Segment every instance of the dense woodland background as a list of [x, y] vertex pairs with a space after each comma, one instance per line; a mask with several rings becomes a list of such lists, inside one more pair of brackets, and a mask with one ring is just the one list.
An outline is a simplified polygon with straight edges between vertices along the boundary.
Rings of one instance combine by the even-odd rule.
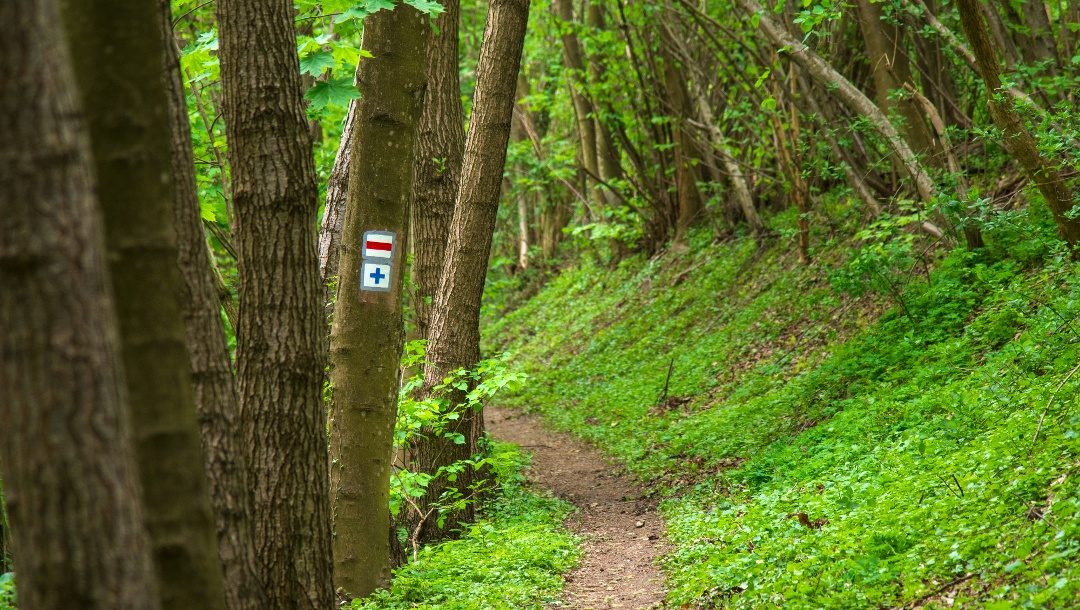
[[[577, 556], [558, 524], [568, 508], [522, 488], [520, 453], [486, 438], [479, 410], [493, 398], [537, 413], [616, 456], [663, 498], [672, 552], [664, 558], [671, 607], [1072, 607], [1078, 602], [1077, 451], [1078, 182], [1080, 7], [1069, 2], [901, 0], [759, 4], [756, 0], [559, 0], [105, 1], [9, 0], [0, 9], [0, 444], [6, 507], [0, 526], [0, 607], [34, 608], [268, 608], [543, 607]], [[398, 234], [393, 291], [379, 299], [358, 291], [360, 234], [372, 227]]]

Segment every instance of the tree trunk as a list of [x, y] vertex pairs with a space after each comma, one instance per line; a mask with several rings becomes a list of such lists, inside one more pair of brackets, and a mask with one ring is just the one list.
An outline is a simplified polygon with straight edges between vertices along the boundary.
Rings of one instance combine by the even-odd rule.
[[434, 22], [438, 35], [433, 34], [427, 51], [426, 70], [427, 85], [420, 116], [416, 146], [416, 170], [411, 204], [412, 221], [410, 245], [414, 253], [412, 276], [416, 286], [415, 296], [412, 300], [418, 339], [428, 339], [432, 304], [439, 287], [450, 226], [458, 194], [464, 150], [464, 117], [459, 76], [459, 0], [443, 0], [444, 11]]
[[[415, 329], [409, 339], [428, 340], [433, 302], [440, 282], [449, 229], [457, 198], [464, 150], [464, 120], [459, 73], [459, 32], [460, 8], [458, 0], [443, 1], [445, 10], [435, 21], [436, 32], [428, 46], [426, 58], [426, 87], [421, 109], [417, 134], [414, 182], [410, 208], [411, 220], [409, 245], [413, 253], [411, 273], [415, 289], [408, 297], [414, 313]], [[438, 450], [425, 435], [415, 436], [402, 457], [402, 465], [416, 472], [429, 472]], [[421, 519], [407, 510], [400, 523], [411, 534]], [[410, 370], [405, 374], [411, 377], [418, 372]]]
[[[597, 165], [600, 178], [609, 184], [614, 180], [621, 178], [623, 174], [618, 151], [615, 146], [613, 138], [607, 123], [601, 118], [594, 106], [593, 113], [593, 121], [595, 125], [597, 156]], [[585, 24], [600, 37], [606, 28], [603, 12], [600, 2], [587, 2], [585, 9]], [[598, 54], [589, 59], [589, 76], [593, 83], [601, 83], [605, 77], [606, 68], [603, 56]], [[617, 195], [609, 190], [604, 190], [605, 196], [608, 206], [615, 206], [618, 200]]]
[[[789, 197], [799, 211], [797, 247], [798, 262], [803, 265], [810, 264], [809, 245], [809, 225], [807, 216], [809, 209], [809, 193], [802, 176], [802, 163], [798, 153], [799, 133], [798, 111], [793, 104], [785, 104], [779, 90], [781, 85], [778, 78], [773, 77], [775, 95], [778, 105], [778, 111], [770, 113], [770, 117], [777, 143], [776, 154], [782, 170], [790, 182], [788, 189]], [[790, 136], [781, 119], [781, 113], [791, 110], [788, 125]], [[790, 79], [793, 89], [796, 83], [793, 67]], [[774, 55], [774, 63], [778, 63]]]
[[694, 116], [686, 86], [686, 75], [675, 55], [675, 50], [681, 47], [668, 23], [661, 23], [659, 27], [661, 56], [663, 64], [664, 106], [671, 118], [672, 140], [675, 144], [673, 148], [673, 159], [675, 166], [675, 182], [678, 207], [675, 225], [674, 243], [685, 243], [688, 229], [702, 219], [704, 206], [697, 184], [700, 178], [698, 170], [691, 161], [696, 157], [694, 141], [688, 132], [687, 119]]
[[761, 29], [777, 47], [785, 48], [795, 62], [821, 86], [828, 89], [855, 114], [866, 117], [885, 143], [902, 162], [906, 171], [915, 184], [916, 190], [921, 200], [928, 206], [935, 202], [936, 190], [933, 181], [907, 142], [878, 107], [864, 94], [811, 49], [793, 37], [781, 23], [769, 12], [764, 10], [756, 0], [739, 0], [739, 5], [750, 15], [756, 14], [760, 17], [759, 25]]
[[[756, 210], [746, 178], [733, 154], [727, 145], [727, 138], [716, 122], [711, 105], [705, 91], [697, 78], [690, 78], [688, 92], [706, 130], [713, 151], [720, 161], [734, 191], [734, 197], [755, 239], [760, 240], [766, 230]], [[682, 58], [689, 58], [689, 52], [684, 43], [674, 36], [669, 36], [669, 40], [676, 45], [676, 49]]]
[[[327, 321], [331, 322], [340, 260], [340, 244], [348, 195], [349, 171], [351, 160], [351, 144], [355, 129], [357, 109], [357, 100], [352, 100], [349, 104], [337, 153], [328, 179], [323, 217], [319, 233], [318, 247], [320, 283], [323, 288], [323, 300]], [[358, 66], [358, 71], [363, 63], [363, 59]]]
[[[399, 367], [403, 341], [402, 292], [405, 262], [404, 241], [409, 229], [409, 201], [413, 184], [418, 124], [425, 80], [426, 51], [431, 19], [410, 6], [399, 5], [391, 11], [380, 11], [366, 18], [362, 47], [375, 57], [364, 60], [357, 76], [362, 97], [357, 104], [349, 193], [342, 238], [338, 297], [331, 336], [331, 481], [334, 521], [334, 582], [345, 597], [366, 596], [388, 580], [388, 500], [393, 438], [400, 378]], [[386, 278], [378, 268], [373, 275], [368, 272], [366, 232], [373, 230], [394, 233], [393, 257]], [[379, 291], [366, 289], [368, 276], [373, 277]]]
[[[875, 85], [878, 106], [887, 117], [895, 114], [901, 121], [900, 132], [917, 154], [924, 155], [933, 160], [937, 159], [939, 151], [934, 140], [928, 131], [924, 119], [913, 102], [907, 97], [896, 98], [894, 92], [914, 83], [907, 56], [903, 49], [902, 32], [898, 27], [885, 21], [881, 5], [867, 0], [857, 0], [860, 25], [866, 45]], [[893, 157], [899, 164], [900, 160]]]
[[325, 406], [322, 397], [325, 363], [325, 320], [322, 310], [315, 235], [318, 190], [297, 57], [291, 0], [218, 0], [223, 111], [229, 144], [238, 255], [238, 293], [240, 308], [237, 335], [238, 392], [249, 483], [253, 491], [254, 526], [259, 572], [266, 589], [268, 610], [325, 610], [333, 604], [330, 520]]
[[[496, 218], [515, 99], [518, 73], [528, 18], [529, 0], [491, 0], [478, 66], [473, 110], [466, 142], [459, 196], [452, 221], [442, 276], [433, 311], [423, 389], [427, 393], [457, 369], [474, 367], [479, 360], [479, 312]], [[467, 440], [462, 446], [444, 440], [445, 448], [436, 467], [470, 457], [478, 451], [478, 440], [483, 432], [483, 412], [462, 413], [460, 430]], [[455, 486], [466, 495], [475, 473], [467, 470], [458, 476]], [[446, 480], [432, 480], [428, 497], [436, 498], [447, 485]], [[448, 522], [469, 521], [475, 514], [471, 504]], [[456, 391], [449, 396], [452, 406], [464, 402], [464, 392]]]
[[171, 137], [163, 75], [164, 59], [159, 24], [161, 18], [156, 4], [131, 0], [66, 1], [64, 13], [76, 72], [81, 88], [97, 170], [99, 199], [104, 213], [106, 245], [117, 310], [130, 407], [144, 501], [144, 514], [149, 528], [163, 609], [224, 609], [224, 588], [205, 471], [183, 318], [178, 301], [183, 287], [178, 268], [170, 157]]
[[569, 72], [569, 85], [576, 121], [576, 131], [580, 146], [579, 152], [582, 165], [585, 169], [591, 198], [598, 211], [603, 209], [607, 203], [603, 190], [595, 178], [600, 176], [599, 157], [599, 150], [593, 104], [584, 93], [585, 73], [584, 57], [579, 39], [574, 31], [575, 23], [572, 0], [553, 0], [552, 7], [560, 34], [565, 65]]
[[1008, 95], [999, 96], [1002, 88], [996, 54], [996, 50], [980, 16], [979, 3], [975, 0], [956, 0], [961, 19], [961, 23], [977, 62], [979, 70], [987, 91], [989, 111], [997, 127], [1004, 133], [1006, 146], [1038, 188], [1050, 208], [1061, 235], [1071, 247], [1080, 243], [1080, 221], [1067, 217], [1077, 201], [1053, 163], [1041, 154], [1034, 139], [1027, 130], [1022, 119], [1014, 108]]
[[231, 610], [261, 610], [266, 604], [264, 589], [258, 577], [251, 517], [251, 503], [247, 481], [234, 377], [228, 343], [221, 317], [221, 301], [202, 223], [194, 167], [193, 147], [185, 93], [171, 21], [171, 0], [158, 0], [158, 7], [164, 51], [167, 104], [172, 131], [171, 162], [178, 261], [181, 277], [180, 305], [184, 320], [194, 384], [195, 405], [201, 426], [203, 451], [217, 530], [219, 554], [224, 577], [226, 606]]
[[126, 412], [124, 381], [113, 303], [106, 269], [102, 220], [95, 198], [92, 160], [58, 8], [53, 0], [8, 0], [0, 4], [0, 132], [6, 135], [0, 140], [0, 422], [0, 460], [8, 516], [12, 524], [20, 607], [39, 610], [154, 610], [159, 607], [149, 542], [144, 529], [134, 448]]

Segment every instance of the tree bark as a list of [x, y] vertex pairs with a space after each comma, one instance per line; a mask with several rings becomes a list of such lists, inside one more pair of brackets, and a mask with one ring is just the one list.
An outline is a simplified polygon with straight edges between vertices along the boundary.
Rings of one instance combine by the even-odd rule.
[[450, 225], [458, 195], [465, 140], [464, 121], [459, 74], [459, 0], [443, 0], [444, 11], [434, 22], [437, 34], [433, 34], [427, 52], [427, 85], [422, 106], [416, 144], [416, 169], [412, 199], [412, 221], [410, 245], [414, 253], [412, 276], [416, 286], [415, 297], [412, 301], [418, 339], [428, 339], [432, 304], [439, 287]]
[[288, 0], [218, 0], [223, 111], [229, 144], [238, 258], [237, 380], [242, 434], [246, 453], [249, 484], [252, 488], [257, 561], [270, 610], [324, 610], [333, 604], [328, 462], [325, 408], [322, 396], [325, 364], [325, 319], [322, 309], [316, 245], [317, 183], [297, 57], [292, 2]]
[[206, 478], [183, 318], [178, 301], [182, 284], [179, 276], [170, 169], [170, 132], [163, 74], [164, 61], [157, 5], [133, 0], [66, 1], [63, 11], [88, 122], [97, 173], [99, 198], [104, 215], [107, 252], [115, 297], [146, 518], [153, 549], [163, 609], [224, 609], [224, 587]]
[[[388, 580], [389, 486], [393, 436], [400, 379], [399, 366], [403, 342], [402, 293], [405, 258], [403, 242], [409, 231], [409, 200], [413, 185], [418, 125], [426, 76], [425, 69], [430, 18], [408, 5], [398, 5], [391, 11], [379, 11], [365, 20], [362, 48], [375, 56], [364, 61], [357, 75], [362, 98], [357, 102], [349, 194], [342, 237], [338, 296], [331, 336], [331, 480], [334, 521], [334, 579], [340, 595], [365, 597]], [[361, 291], [365, 231], [388, 231], [396, 234], [389, 292]]]
[[327, 321], [332, 320], [333, 307], [340, 260], [340, 244], [348, 195], [349, 169], [351, 162], [351, 144], [356, 123], [357, 101], [352, 99], [349, 105], [339, 145], [328, 181], [322, 222], [320, 227], [318, 246], [320, 284], [324, 287], [323, 300]]
[[[491, 0], [477, 71], [477, 81], [472, 115], [466, 141], [460, 191], [452, 222], [440, 286], [435, 299], [424, 376], [423, 392], [429, 392], [457, 369], [474, 367], [480, 358], [479, 337], [479, 312], [497, 214], [508, 140], [511, 127], [518, 73], [528, 18], [529, 0]], [[482, 411], [462, 413], [460, 430], [467, 439], [463, 445], [455, 445], [446, 440], [436, 467], [470, 457], [478, 452], [478, 440], [484, 431]], [[458, 476], [455, 486], [465, 494], [476, 473], [467, 470]], [[428, 497], [437, 497], [447, 485], [446, 480], [432, 480]], [[447, 521], [468, 521], [474, 517], [474, 507], [471, 503], [464, 512]], [[454, 391], [449, 397], [452, 406], [464, 402], [464, 392]]]
[[178, 261], [182, 281], [179, 301], [184, 320], [194, 384], [195, 405], [201, 429], [203, 452], [216, 524], [219, 555], [224, 578], [226, 607], [232, 610], [261, 610], [266, 604], [264, 588], [258, 576], [251, 518], [251, 505], [239, 424], [239, 412], [229, 347], [221, 316], [222, 305], [201, 216], [194, 166], [193, 148], [184, 87], [171, 21], [171, 0], [158, 0], [159, 18], [164, 50], [164, 68], [169, 119], [172, 127], [171, 162]]
[[1077, 200], [1054, 165], [1039, 151], [1036, 143], [1013, 106], [1009, 95], [1003, 95], [996, 50], [980, 15], [979, 3], [975, 0], [956, 0], [963, 28], [977, 62], [980, 74], [986, 87], [988, 108], [995, 124], [1004, 133], [1006, 146], [1038, 188], [1051, 211], [1063, 239], [1072, 247], [1080, 243], [1080, 221], [1067, 217]]
[[9, 0], [0, 4], [0, 133], [6, 134], [0, 141], [0, 422], [0, 459], [7, 512], [12, 525], [20, 607], [39, 610], [154, 610], [159, 607], [149, 541], [145, 533], [133, 443], [126, 414], [126, 394], [115, 315], [104, 252], [103, 225], [95, 198], [92, 159], [58, 7], [53, 0]]

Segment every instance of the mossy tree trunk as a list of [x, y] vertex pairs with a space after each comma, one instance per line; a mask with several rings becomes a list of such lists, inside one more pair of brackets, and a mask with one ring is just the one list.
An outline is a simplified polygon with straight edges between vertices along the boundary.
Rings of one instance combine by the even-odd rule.
[[270, 610], [325, 610], [333, 604], [331, 542], [325, 407], [322, 394], [325, 371], [325, 330], [316, 249], [317, 182], [297, 56], [293, 4], [288, 0], [220, 0], [217, 5], [221, 49], [222, 103], [229, 145], [238, 265], [237, 380], [241, 425], [254, 508], [253, 524], [258, 565]]
[[0, 422], [0, 463], [17, 564], [20, 607], [39, 610], [152, 610], [159, 608], [149, 542], [144, 527], [134, 449], [127, 417], [122, 363], [104, 250], [103, 224], [95, 197], [93, 164], [57, 3], [52, 0], [8, 0], [0, 4], [0, 164]]
[[996, 48], [983, 22], [978, 3], [974, 0], [958, 0], [957, 5], [963, 30], [968, 39], [988, 96], [987, 103], [993, 122], [1004, 134], [1007, 148], [1039, 190], [1051, 211], [1063, 239], [1071, 246], [1076, 246], [1080, 241], [1080, 220], [1070, 218], [1069, 214], [1076, 202], [1075, 194], [1069, 189], [1056, 165], [1039, 151], [1036, 141], [1027, 130], [1023, 120], [1013, 105], [1013, 98], [1002, 88]]
[[191, 369], [182, 314], [178, 304], [182, 284], [178, 269], [170, 169], [170, 134], [163, 74], [163, 54], [157, 5], [133, 0], [67, 0], [63, 5], [73, 59], [89, 126], [105, 225], [106, 245], [117, 309], [131, 414], [144, 501], [144, 512], [152, 541], [163, 609], [224, 609], [223, 585], [194, 400]]
[[200, 424], [212, 505], [216, 522], [220, 560], [224, 576], [226, 605], [231, 610], [260, 610], [265, 607], [265, 592], [258, 576], [251, 518], [251, 504], [239, 424], [239, 413], [229, 348], [221, 315], [221, 303], [201, 218], [195, 173], [192, 140], [183, 83], [171, 21], [171, 0], [158, 0], [160, 30], [163, 40], [168, 111], [172, 131], [171, 158], [178, 260], [181, 277], [180, 306], [184, 319], [194, 383], [195, 404]]
[[[402, 292], [410, 198], [413, 185], [416, 135], [425, 78], [425, 63], [430, 17], [403, 3], [390, 11], [378, 11], [365, 19], [362, 47], [374, 57], [363, 60], [357, 80], [362, 96], [357, 102], [351, 154], [350, 181], [340, 248], [338, 289], [331, 335], [331, 487], [334, 521], [334, 581], [340, 596], [352, 597], [369, 595], [389, 578], [389, 523], [388, 500], [393, 438], [400, 378], [399, 366], [404, 338]], [[361, 291], [364, 233], [372, 229], [396, 234], [389, 292]]]

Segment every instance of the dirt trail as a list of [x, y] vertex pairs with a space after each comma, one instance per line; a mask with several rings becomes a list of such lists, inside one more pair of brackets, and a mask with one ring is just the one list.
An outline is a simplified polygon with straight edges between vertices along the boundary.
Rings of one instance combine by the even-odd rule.
[[551, 431], [536, 418], [506, 409], [485, 407], [487, 429], [498, 439], [517, 444], [534, 455], [528, 477], [537, 488], [551, 490], [556, 496], [577, 506], [580, 510], [568, 518], [567, 525], [572, 531], [585, 537], [585, 556], [580, 567], [568, 576], [561, 606], [581, 610], [616, 608], [638, 609], [658, 608], [664, 597], [664, 580], [654, 561], [666, 548], [662, 540], [664, 525], [656, 509], [656, 501], [642, 497], [642, 491], [619, 467], [608, 462], [601, 453], [568, 435]]

